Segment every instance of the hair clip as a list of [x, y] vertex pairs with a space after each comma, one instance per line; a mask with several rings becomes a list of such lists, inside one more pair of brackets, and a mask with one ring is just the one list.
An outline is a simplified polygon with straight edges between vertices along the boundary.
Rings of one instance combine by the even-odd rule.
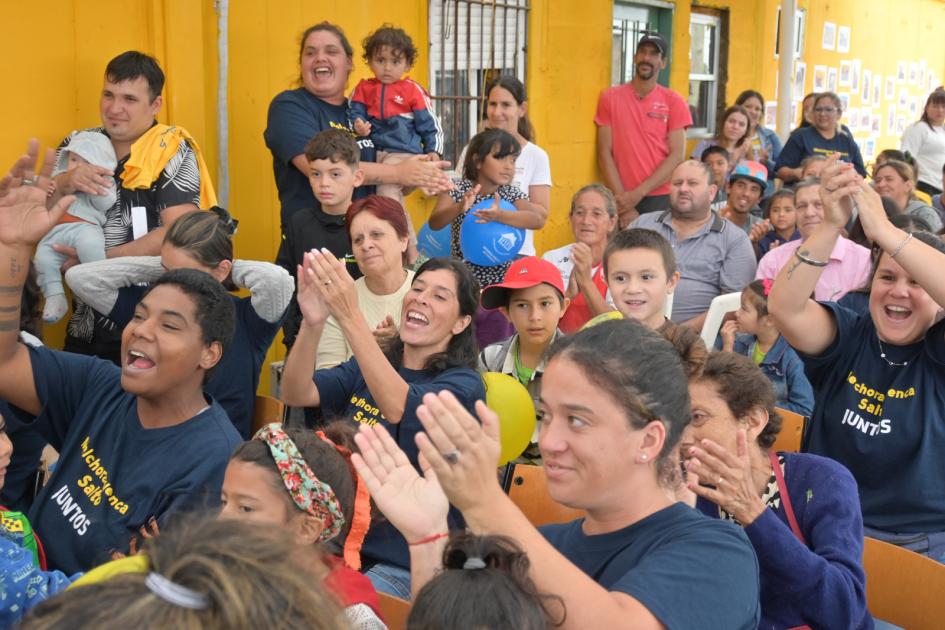
[[763, 296], [768, 297], [772, 288], [774, 281], [770, 279], [762, 279], [763, 289]]
[[483, 559], [475, 556], [467, 558], [464, 563], [462, 568], [465, 570], [474, 570], [485, 569], [487, 566]]
[[237, 232], [239, 221], [232, 216], [226, 209], [219, 206], [214, 206], [208, 209], [208, 211], [213, 212], [224, 225], [228, 234], [233, 237]]
[[210, 604], [209, 599], [204, 595], [174, 582], [160, 574], [152, 571], [146, 576], [145, 585], [153, 594], [166, 602], [176, 606], [193, 610], [200, 610], [208, 608]]

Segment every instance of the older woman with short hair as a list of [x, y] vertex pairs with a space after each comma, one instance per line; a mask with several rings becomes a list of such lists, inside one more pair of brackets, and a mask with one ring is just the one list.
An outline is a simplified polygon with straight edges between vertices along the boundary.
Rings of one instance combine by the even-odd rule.
[[610, 237], [617, 225], [617, 207], [612, 192], [601, 184], [593, 183], [584, 186], [576, 192], [572, 199], [569, 219], [575, 242], [545, 253], [542, 257], [557, 267], [567, 288], [566, 293], [572, 302], [559, 323], [559, 329], [566, 333], [574, 333], [594, 316], [612, 309], [602, 264], [604, 252]]
[[[404, 209], [397, 200], [377, 195], [371, 195], [352, 204], [346, 214], [345, 221], [354, 257], [362, 274], [355, 282], [359, 307], [376, 339], [382, 342], [394, 336], [401, 322], [401, 305], [414, 277], [414, 271], [405, 268], [409, 235], [409, 230]], [[339, 365], [354, 355], [337, 320], [329, 316], [320, 339], [316, 356], [316, 369], [323, 369]]]
[[688, 488], [697, 495], [696, 506], [703, 513], [740, 524], [751, 541], [760, 563], [762, 628], [788, 628], [800, 626], [860, 629], [874, 627], [866, 607], [865, 576], [861, 561], [863, 546], [863, 526], [856, 483], [848, 470], [834, 461], [817, 455], [771, 451], [782, 422], [775, 409], [775, 394], [770, 381], [750, 357], [728, 352], [710, 354], [701, 375], [690, 380], [692, 419], [679, 448], [689, 473]]

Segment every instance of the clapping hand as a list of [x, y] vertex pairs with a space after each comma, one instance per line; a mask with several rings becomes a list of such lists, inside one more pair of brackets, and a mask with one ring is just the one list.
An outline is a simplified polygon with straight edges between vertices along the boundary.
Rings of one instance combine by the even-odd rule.
[[838, 229], [843, 229], [848, 222], [852, 212], [853, 203], [852, 196], [862, 190], [863, 179], [854, 169], [852, 164], [839, 161], [839, 154], [834, 153], [827, 158], [825, 167], [821, 175], [820, 195], [824, 211], [824, 222]]
[[319, 280], [312, 266], [312, 253], [308, 251], [303, 258], [303, 264], [297, 266], [297, 301], [305, 323], [311, 325], [320, 325], [325, 323], [330, 314], [327, 304], [319, 289]]
[[493, 205], [487, 208], [480, 209], [473, 212], [474, 216], [477, 217], [477, 223], [486, 223], [498, 220], [503, 211], [499, 206], [499, 195], [496, 193], [493, 198]]
[[374, 329], [373, 334], [376, 340], [382, 347], [397, 335], [398, 331], [397, 327], [392, 315], [388, 314], [383, 321], [378, 324]]
[[316, 279], [316, 285], [320, 294], [330, 313], [340, 323], [347, 321], [359, 312], [356, 286], [344, 263], [323, 247], [321, 250], [313, 250], [306, 255]]

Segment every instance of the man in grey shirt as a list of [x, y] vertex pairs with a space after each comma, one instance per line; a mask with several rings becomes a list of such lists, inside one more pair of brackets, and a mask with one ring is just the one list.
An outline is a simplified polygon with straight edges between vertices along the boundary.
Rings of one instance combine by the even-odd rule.
[[717, 190], [708, 167], [699, 161], [688, 160], [675, 167], [670, 182], [670, 210], [642, 215], [629, 227], [651, 229], [663, 235], [671, 244], [675, 252], [680, 279], [675, 291], [671, 320], [700, 331], [712, 298], [724, 293], [739, 291], [753, 280], [757, 260], [746, 232], [709, 209]]

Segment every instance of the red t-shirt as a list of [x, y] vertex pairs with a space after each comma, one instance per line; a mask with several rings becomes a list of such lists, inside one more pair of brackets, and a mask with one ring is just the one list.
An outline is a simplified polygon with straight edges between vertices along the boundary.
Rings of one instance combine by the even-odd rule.
[[[656, 168], [669, 154], [668, 132], [692, 126], [692, 119], [688, 104], [675, 92], [658, 84], [642, 100], [638, 97], [630, 83], [603, 90], [600, 96], [594, 122], [599, 126], [610, 127], [612, 132], [612, 153], [624, 188], [628, 190], [634, 189], [653, 172]], [[648, 196], [669, 194], [668, 181], [649, 192]]]
[[[592, 314], [583, 293], [578, 293], [571, 301], [569, 306], [559, 322], [559, 330], [566, 334], [572, 334], [580, 330], [582, 326], [592, 318]], [[596, 270], [591, 279], [600, 292], [602, 296], [606, 296], [608, 288], [603, 275], [603, 269], [602, 265], [598, 265]]]
[[357, 604], [366, 604], [381, 618], [381, 613], [378, 595], [370, 581], [366, 576], [348, 567], [342, 558], [331, 555], [325, 555], [325, 561], [331, 570], [324, 580], [325, 587], [336, 597], [343, 607], [347, 607]]

